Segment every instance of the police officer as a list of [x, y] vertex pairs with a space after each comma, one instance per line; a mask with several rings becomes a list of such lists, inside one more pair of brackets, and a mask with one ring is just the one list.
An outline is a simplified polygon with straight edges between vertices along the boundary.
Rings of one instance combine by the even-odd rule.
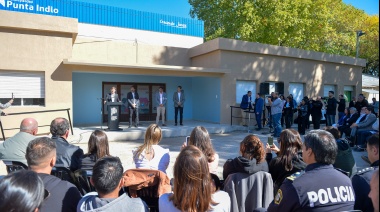
[[337, 145], [335, 139], [329, 132], [322, 130], [314, 130], [306, 134], [304, 139], [304, 143], [302, 147], [303, 153], [303, 159], [307, 166], [304, 173], [297, 173], [287, 178], [277, 192], [274, 199], [268, 208], [268, 212], [277, 211], [285, 212], [288, 211], [345, 211], [354, 209], [355, 196], [350, 179], [346, 175], [335, 169], [332, 164], [334, 163], [337, 153]]
[[367, 146], [368, 158], [371, 163], [371, 167], [360, 170], [357, 174], [353, 176], [352, 180], [352, 184], [356, 195], [356, 199], [354, 209], [364, 211], [374, 211], [373, 205], [368, 195], [370, 191], [370, 181], [373, 174], [379, 167], [379, 134], [374, 134], [368, 139]]

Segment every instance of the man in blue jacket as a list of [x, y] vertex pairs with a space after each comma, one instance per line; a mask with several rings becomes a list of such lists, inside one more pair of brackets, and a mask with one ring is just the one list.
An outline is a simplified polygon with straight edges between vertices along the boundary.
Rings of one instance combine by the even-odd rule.
[[252, 92], [250, 91], [248, 91], [247, 94], [243, 95], [242, 100], [240, 105], [242, 118], [241, 125], [246, 126], [247, 126], [246, 120], [246, 113], [244, 111], [253, 109], [252, 108], [252, 96], [251, 98]]
[[260, 93], [258, 93], [256, 94], [255, 105], [254, 110], [255, 114], [258, 127], [258, 128], [255, 129], [257, 130], [261, 130], [262, 128], [261, 117], [262, 117], [264, 102], [264, 100], [260, 97]]

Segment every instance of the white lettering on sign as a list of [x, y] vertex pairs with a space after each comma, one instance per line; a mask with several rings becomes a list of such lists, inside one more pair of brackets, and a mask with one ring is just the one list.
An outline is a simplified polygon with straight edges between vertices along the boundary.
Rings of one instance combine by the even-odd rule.
[[171, 22], [173, 21], [168, 21], [160, 20], [160, 22], [159, 23], [164, 25], [167, 26], [178, 28], [187, 28], [187, 25], [183, 23], [177, 22], [178, 23]]
[[32, 11], [36, 10], [37, 12], [41, 12], [57, 14], [59, 13], [59, 9], [49, 5], [50, 6], [41, 6], [37, 4], [36, 6], [33, 5], [33, 1], [29, 0], [9, 0], [5, 2], [5, 0], [0, 0], [0, 5], [2, 5], [7, 8], [19, 9], [20, 10]]
[[342, 186], [338, 187], [334, 187], [333, 189], [329, 188], [325, 189], [319, 189], [318, 192], [313, 191], [307, 192], [308, 197], [309, 201], [309, 206], [311, 207], [315, 207], [315, 203], [324, 204], [340, 202], [355, 201], [353, 190], [351, 186]]

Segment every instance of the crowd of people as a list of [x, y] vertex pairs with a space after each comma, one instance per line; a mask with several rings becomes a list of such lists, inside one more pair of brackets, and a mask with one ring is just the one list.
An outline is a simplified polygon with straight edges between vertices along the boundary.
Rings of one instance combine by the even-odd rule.
[[[241, 206], [257, 211], [300, 211], [304, 210], [317, 211], [321, 209], [328, 211], [346, 211], [355, 209], [363, 211], [378, 211], [378, 179], [379, 147], [379, 136], [377, 132], [367, 138], [366, 148], [371, 167], [357, 172], [349, 143], [340, 137], [340, 132], [337, 127], [328, 126], [322, 130], [314, 130], [307, 132], [303, 139], [298, 131], [293, 129], [285, 129], [280, 132], [278, 145], [265, 143], [258, 136], [248, 135], [240, 142], [239, 155], [226, 161], [223, 166], [223, 173], [221, 179], [216, 176], [219, 162], [219, 155], [215, 150], [207, 129], [199, 125], [192, 130], [188, 141], [183, 143], [180, 153], [175, 160], [171, 185], [172, 191], [161, 194], [158, 200], [159, 211], [242, 211]], [[149, 207], [142, 199], [132, 197], [126, 193], [120, 193], [126, 182], [125, 173], [120, 159], [111, 154], [106, 133], [96, 129], [89, 138], [87, 153], [66, 140], [69, 133], [69, 122], [64, 118], [57, 118], [52, 121], [50, 127], [51, 137], [36, 137], [38, 122], [30, 117], [21, 121], [20, 132], [5, 141], [0, 148], [0, 159], [23, 162], [29, 169], [10, 173], [0, 179], [0, 187], [3, 191], [0, 195], [0, 211], [145, 211], [149, 211]], [[136, 169], [157, 170], [165, 175], [170, 161], [170, 150], [159, 146], [162, 136], [162, 129], [156, 124], [152, 124], [146, 129], [144, 143], [132, 151]], [[52, 170], [60, 167], [64, 167], [74, 172], [78, 170], [90, 170], [92, 173], [90, 182], [96, 191], [87, 194], [83, 197], [76, 185], [52, 175]], [[252, 198], [251, 205], [241, 205], [238, 200], [243, 197]], [[240, 187], [233, 184], [241, 182]], [[26, 204], [14, 204], [19, 201]]]
[[[378, 179], [379, 153], [379, 130], [377, 114], [374, 109], [375, 104], [366, 104], [360, 94], [352, 107], [345, 107], [342, 102], [344, 98], [340, 94], [338, 102], [331, 91], [326, 105], [320, 97], [310, 101], [306, 96], [298, 106], [292, 96], [285, 97], [274, 92], [268, 100], [274, 130], [273, 137], [277, 137], [277, 145], [262, 141], [258, 136], [250, 134], [243, 139], [238, 147], [239, 155], [226, 161], [223, 166], [222, 176], [218, 177], [219, 155], [214, 148], [206, 127], [198, 126], [193, 129], [188, 140], [184, 142], [174, 164], [172, 179], [158, 184], [164, 184], [171, 189], [161, 189], [157, 202], [159, 211], [187, 211], [191, 212], [206, 211], [348, 211], [352, 210], [371, 211], [379, 211], [379, 183]], [[0, 211], [149, 211], [149, 206], [144, 200], [126, 192], [122, 192], [130, 179], [119, 158], [110, 151], [107, 135], [104, 131], [96, 130], [91, 133], [86, 152], [67, 141], [70, 131], [68, 119], [59, 117], [51, 121], [50, 128], [51, 137], [38, 137], [38, 121], [32, 118], [25, 118], [20, 124], [20, 131], [0, 144], [0, 160], [16, 161], [25, 165], [29, 169], [12, 172], [0, 178]], [[163, 148], [160, 144], [162, 137], [162, 128], [156, 123], [148, 126], [145, 132], [144, 142], [132, 151], [132, 157], [136, 170], [154, 170], [160, 173], [160, 180], [165, 179], [170, 160], [170, 149]], [[52, 173], [61, 167], [75, 173], [79, 170], [87, 170], [91, 174], [90, 182], [95, 191], [84, 195], [79, 187], [71, 182], [56, 177]], [[257, 117], [261, 117], [265, 104], [259, 93], [253, 102], [251, 98], [252, 93], [248, 93], [245, 98]], [[352, 151], [367, 151], [370, 167], [363, 170], [357, 170]], [[326, 127], [319, 129], [319, 123], [314, 117], [320, 118], [322, 107], [326, 108]], [[294, 111], [298, 112], [298, 130], [292, 129]], [[313, 116], [313, 126], [315, 130], [307, 131], [310, 115]], [[286, 128], [282, 130], [281, 121], [283, 116]], [[340, 119], [335, 123], [336, 114]], [[163, 100], [163, 94], [157, 98]], [[258, 131], [263, 126], [258, 124]]]

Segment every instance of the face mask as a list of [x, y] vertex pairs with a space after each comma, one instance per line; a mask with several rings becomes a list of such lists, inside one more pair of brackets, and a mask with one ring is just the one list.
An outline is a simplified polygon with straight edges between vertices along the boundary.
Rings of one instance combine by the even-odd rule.
[[367, 113], [364, 112], [362, 110], [360, 114], [363, 115]]

